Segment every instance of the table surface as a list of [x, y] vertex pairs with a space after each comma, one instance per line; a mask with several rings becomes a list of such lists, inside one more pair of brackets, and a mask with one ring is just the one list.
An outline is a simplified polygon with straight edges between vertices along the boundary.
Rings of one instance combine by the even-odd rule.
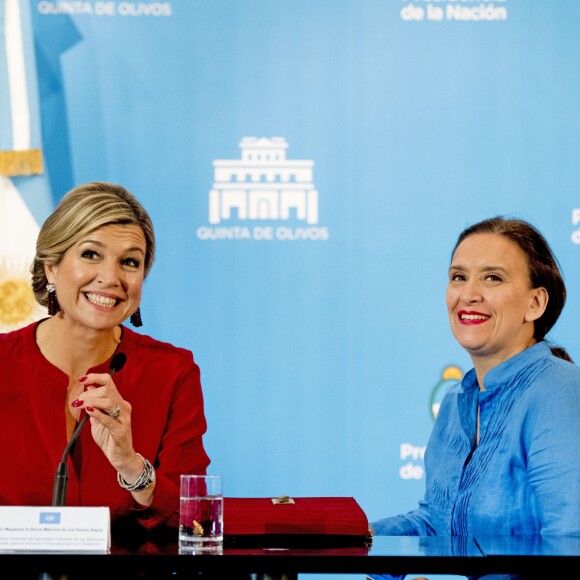
[[295, 576], [300, 573], [365, 574], [441, 574], [478, 575], [498, 573], [530, 575], [547, 566], [576, 569], [580, 563], [580, 537], [563, 537], [541, 538], [536, 536], [471, 538], [465, 537], [429, 537], [394, 536], [373, 538], [371, 546], [359, 545], [343, 547], [303, 548], [225, 547], [222, 555], [179, 555], [176, 542], [160, 543], [147, 542], [137, 547], [113, 545], [109, 553], [47, 552], [0, 552], [0, 565], [5, 569], [18, 570], [22, 576], [50, 572], [54, 578], [63, 573], [70, 579], [95, 577], [158, 578], [192, 577], [201, 573], [218, 577], [228, 574], [267, 574], [270, 578], [286, 574]]

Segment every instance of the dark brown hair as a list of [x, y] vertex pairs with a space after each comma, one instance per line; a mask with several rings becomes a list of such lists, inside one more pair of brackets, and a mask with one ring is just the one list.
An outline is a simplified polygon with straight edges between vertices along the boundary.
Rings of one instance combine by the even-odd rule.
[[[544, 287], [548, 294], [548, 302], [545, 311], [541, 317], [534, 322], [534, 337], [536, 341], [543, 341], [558, 319], [566, 302], [566, 288], [559, 264], [548, 242], [536, 227], [521, 219], [497, 216], [476, 223], [468, 227], [460, 234], [452, 252], [452, 257], [457, 248], [467, 237], [477, 234], [490, 233], [504, 236], [516, 244], [522, 250], [526, 257], [531, 285], [532, 288]], [[552, 353], [566, 360], [571, 360], [564, 348], [553, 346]]]

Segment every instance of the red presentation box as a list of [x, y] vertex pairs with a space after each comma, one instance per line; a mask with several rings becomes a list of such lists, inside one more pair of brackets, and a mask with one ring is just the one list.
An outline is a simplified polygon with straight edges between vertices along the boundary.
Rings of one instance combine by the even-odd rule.
[[224, 498], [224, 545], [235, 546], [296, 547], [347, 546], [366, 545], [371, 541], [367, 516], [353, 497], [293, 497], [283, 496], [275, 498], [240, 498], [228, 497]]

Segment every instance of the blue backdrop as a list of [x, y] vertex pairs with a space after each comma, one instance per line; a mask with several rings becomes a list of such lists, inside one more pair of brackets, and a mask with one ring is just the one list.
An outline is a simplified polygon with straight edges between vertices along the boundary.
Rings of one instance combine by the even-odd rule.
[[209, 427], [206, 438], [211, 472], [223, 474], [227, 496], [354, 496], [371, 519], [413, 508], [424, 489], [422, 453], [433, 423], [433, 412], [446, 387], [470, 368], [470, 362], [449, 331], [444, 299], [450, 251], [461, 228], [496, 213], [520, 216], [536, 224], [551, 242], [563, 268], [569, 292], [568, 304], [551, 337], [579, 360], [580, 220], [580, 3], [575, 0], [486, 0], [174, 0], [170, 2], [65, 2], [30, 0], [45, 162], [54, 203], [72, 186], [95, 179], [121, 183], [140, 197], [155, 222], [159, 255], [144, 288], [142, 332], [192, 350], [201, 370]]

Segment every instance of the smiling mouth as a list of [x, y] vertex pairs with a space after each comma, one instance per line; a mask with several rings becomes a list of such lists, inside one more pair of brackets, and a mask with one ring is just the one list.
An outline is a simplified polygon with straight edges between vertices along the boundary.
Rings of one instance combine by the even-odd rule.
[[459, 316], [460, 320], [471, 321], [483, 321], [487, 320], [491, 317], [490, 316], [479, 314], [467, 314], [461, 313], [463, 314], [459, 314]]
[[98, 306], [107, 307], [111, 308], [115, 306], [119, 303], [118, 299], [107, 297], [90, 293], [84, 293], [85, 296], [89, 302]]

